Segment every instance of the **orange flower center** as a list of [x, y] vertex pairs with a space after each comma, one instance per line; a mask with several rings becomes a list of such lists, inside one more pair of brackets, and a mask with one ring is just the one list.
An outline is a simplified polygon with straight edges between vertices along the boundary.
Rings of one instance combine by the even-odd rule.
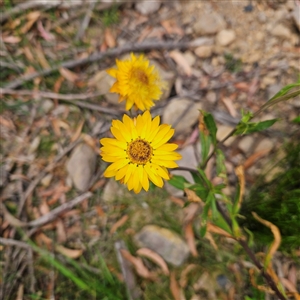
[[137, 79], [144, 84], [147, 85], [149, 81], [148, 82], [148, 77], [143, 70], [139, 69], [134, 69], [132, 73], [132, 77], [136, 78]]
[[131, 162], [133, 163], [140, 164], [146, 164], [151, 159], [153, 152], [153, 150], [150, 144], [146, 141], [142, 139], [139, 138], [129, 143], [127, 149], [127, 153]]

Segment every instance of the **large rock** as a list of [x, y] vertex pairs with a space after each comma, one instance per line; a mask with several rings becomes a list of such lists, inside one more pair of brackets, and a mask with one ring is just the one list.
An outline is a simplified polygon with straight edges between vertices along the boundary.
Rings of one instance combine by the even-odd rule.
[[165, 89], [163, 89], [163, 92], [161, 97], [160, 100], [164, 100], [168, 98], [169, 97], [173, 86], [176, 78], [176, 74], [174, 72], [163, 69], [160, 65], [160, 64], [153, 60], [150, 60], [150, 64], [155, 66], [155, 67], [159, 73], [162, 80], [165, 84]]
[[[119, 95], [115, 93], [110, 93], [109, 91], [112, 85], [115, 83], [116, 79], [109, 75], [106, 71], [107, 70], [102, 70], [98, 72], [97, 72], [94, 76], [89, 82], [89, 87], [95, 87], [97, 91], [102, 92], [106, 100], [110, 103], [114, 105], [118, 104]], [[117, 69], [116, 65], [112, 67]], [[123, 103], [120, 105], [124, 105], [124, 101]]]
[[152, 1], [146, 0], [139, 0], [135, 5], [136, 10], [142, 14], [144, 15], [148, 15], [153, 13], [157, 11], [160, 7], [161, 3], [161, 1], [155, 0], [150, 0]]
[[148, 225], [143, 227], [141, 231], [137, 233], [134, 237], [136, 244], [140, 247], [145, 247], [150, 249], [154, 251], [164, 258], [168, 262], [173, 265], [178, 266], [182, 265], [187, 258], [189, 254], [189, 249], [187, 245], [183, 239], [179, 235], [168, 229], [164, 228], [154, 225]]
[[225, 29], [223, 30], [222, 30], [217, 34], [216, 39], [217, 43], [222, 46], [227, 46], [233, 42], [235, 40], [236, 36], [235, 32], [233, 30], [229, 30]]
[[210, 14], [204, 14], [200, 15], [199, 20], [194, 23], [193, 28], [196, 35], [210, 35], [215, 34], [221, 30], [226, 28], [226, 23], [222, 16], [214, 12]]
[[93, 174], [94, 174], [96, 165], [96, 154], [92, 148], [85, 143], [81, 143], [74, 149], [67, 163], [67, 170], [72, 181], [75, 187], [80, 191], [85, 191], [89, 188]]
[[166, 107], [163, 113], [163, 122], [171, 125], [175, 130], [175, 135], [188, 133], [191, 129], [191, 128], [197, 121], [199, 117], [199, 111], [202, 107], [201, 103], [193, 101], [187, 98], [177, 98], [170, 101]]

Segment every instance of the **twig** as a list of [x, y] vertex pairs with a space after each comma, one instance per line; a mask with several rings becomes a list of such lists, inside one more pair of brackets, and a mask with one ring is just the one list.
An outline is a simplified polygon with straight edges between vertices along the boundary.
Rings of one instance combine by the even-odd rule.
[[32, 227], [40, 227], [55, 220], [59, 215], [67, 211], [72, 209], [75, 206], [79, 204], [86, 199], [90, 198], [93, 194], [90, 192], [86, 192], [77, 197], [72, 200], [65, 203], [57, 207], [48, 213], [37, 219], [26, 224], [27, 226]]
[[79, 29], [75, 38], [75, 41], [80, 41], [85, 31], [89, 24], [92, 14], [93, 11], [98, 0], [95, 1], [90, 3], [90, 4], [87, 10], [83, 20], [81, 24]]
[[137, 44], [138, 43], [131, 43], [118, 48], [110, 49], [105, 52], [96, 52], [90, 55], [89, 57], [81, 59], [67, 61], [51, 68], [45, 69], [41, 71], [26, 75], [6, 85], [5, 88], [11, 89], [15, 89], [20, 86], [27, 82], [32, 80], [37, 77], [42, 76], [46, 76], [51, 74], [57, 71], [61, 68], [72, 68], [83, 65], [92, 63], [103, 59], [109, 57], [116, 57], [129, 52], [140, 52], [154, 50], [159, 50], [166, 49], [164, 50], [180, 49], [184, 49], [196, 47], [199, 45], [197, 40], [189, 42], [172, 42], [156, 41], [158, 42], [149, 41]]
[[27, 243], [19, 241], [13, 239], [1, 238], [0, 236], [0, 244], [2, 244], [8, 246], [16, 246], [21, 248], [30, 249], [28, 248], [32, 249], [31, 248]]

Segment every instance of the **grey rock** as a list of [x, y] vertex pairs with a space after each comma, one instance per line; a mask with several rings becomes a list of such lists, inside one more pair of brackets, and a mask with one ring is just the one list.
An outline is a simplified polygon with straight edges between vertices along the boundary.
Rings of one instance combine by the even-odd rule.
[[[194, 145], [189, 145], [178, 151], [176, 151], [182, 155], [182, 159], [177, 161], [178, 166], [192, 168], [192, 169], [196, 169], [199, 163], [199, 162], [195, 154], [195, 150], [193, 146]], [[179, 197], [183, 196], [184, 192], [172, 186], [166, 181], [165, 185], [166, 189], [170, 194], [174, 196]], [[190, 172], [180, 170], [176, 170], [171, 172], [172, 175], [179, 175], [184, 177], [188, 182], [193, 183], [194, 183], [193, 177], [190, 173]], [[200, 149], [197, 150], [197, 151], [200, 158]]]
[[294, 21], [299, 31], [300, 31], [300, 5], [295, 2], [294, 1], [294, 6], [293, 15], [292, 13]]
[[68, 161], [66, 166], [68, 173], [71, 178], [74, 185], [77, 189], [81, 191], [85, 191], [89, 188], [91, 181], [93, 175], [95, 170], [96, 164], [96, 154], [92, 148], [85, 143], [81, 143], [74, 149]]
[[267, 150], [271, 151], [272, 150], [274, 146], [274, 142], [270, 139], [269, 138], [265, 138], [259, 142], [255, 149], [255, 152], [258, 152], [264, 150], [268, 151]]
[[243, 137], [239, 142], [238, 144], [238, 148], [246, 154], [248, 154], [250, 153], [255, 140], [253, 136], [249, 136], [250, 135]]
[[118, 198], [124, 197], [125, 196], [130, 197], [130, 194], [126, 188], [119, 183], [113, 178], [110, 178], [104, 188], [102, 198], [104, 201], [109, 202], [116, 200]]
[[[94, 76], [90, 81], [89, 83], [89, 87], [95, 87], [97, 91], [102, 92], [106, 100], [110, 103], [116, 106], [119, 102], [119, 95], [115, 93], [110, 93], [109, 90], [114, 83], [115, 83], [116, 79], [109, 75], [105, 70], [100, 70], [102, 71], [97, 72]], [[116, 65], [112, 67], [117, 69]], [[124, 101], [122, 104], [124, 105]]]
[[195, 53], [198, 57], [203, 58], [207, 58], [211, 56], [213, 52], [213, 46], [211, 45], [202, 45], [204, 46], [200, 46], [195, 49]]
[[191, 128], [197, 121], [199, 117], [199, 109], [203, 109], [201, 103], [197, 102], [196, 103], [191, 100], [187, 98], [177, 98], [171, 100], [166, 107], [163, 113], [163, 122], [171, 125], [175, 130], [175, 136], [184, 133], [188, 133], [191, 129]]
[[54, 105], [53, 101], [52, 101], [48, 99], [44, 99], [41, 104], [42, 111], [46, 114], [52, 110], [54, 106]]
[[[229, 126], [225, 125], [220, 125], [218, 126], [217, 135], [216, 133], [218, 142], [219, 141], [222, 141], [233, 129], [234, 127]], [[234, 135], [233, 137], [232, 135], [231, 137], [227, 139], [224, 143], [225, 146], [230, 146], [233, 142], [235, 139]]]
[[210, 35], [215, 34], [226, 27], [226, 23], [221, 15], [218, 14], [214, 12], [210, 14], [204, 14], [200, 15], [198, 21], [195, 22], [193, 26], [194, 31], [196, 35]]
[[178, 266], [182, 265], [187, 258], [189, 254], [189, 249], [186, 243], [179, 235], [168, 229], [164, 228], [154, 225], [148, 225], [143, 227], [141, 231], [137, 233], [134, 237], [136, 244], [140, 247], [145, 247], [150, 249], [154, 251], [160, 255], [165, 260], [174, 266]]
[[271, 31], [271, 34], [274, 36], [284, 39], [289, 39], [291, 37], [291, 33], [290, 29], [285, 26], [281, 24], [277, 24]]
[[222, 46], [228, 46], [230, 44], [236, 39], [236, 35], [234, 31], [232, 30], [223, 29], [217, 34], [216, 39], [218, 44]]
[[176, 78], [176, 74], [175, 73], [171, 71], [167, 71], [160, 66], [156, 61], [152, 60], [150, 60], [150, 64], [155, 66], [160, 75], [162, 80], [166, 85], [162, 92], [163, 92], [161, 97], [160, 100], [164, 100], [168, 98], [169, 97], [173, 86]]
[[153, 13], [159, 10], [161, 3], [161, 1], [153, 0], [150, 1], [146, 0], [139, 0], [135, 5], [136, 10], [142, 14], [144, 15], [148, 15]]

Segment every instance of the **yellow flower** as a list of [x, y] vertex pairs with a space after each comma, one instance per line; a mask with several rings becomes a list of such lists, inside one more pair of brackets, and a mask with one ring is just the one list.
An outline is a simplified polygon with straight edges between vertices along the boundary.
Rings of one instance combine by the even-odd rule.
[[149, 187], [149, 178], [157, 187], [162, 187], [164, 183], [163, 179], [169, 180], [169, 174], [167, 168], [175, 168], [179, 166], [173, 161], [181, 159], [181, 155], [173, 151], [179, 146], [171, 143], [167, 143], [174, 133], [174, 129], [171, 129], [171, 126], [166, 124], [159, 125], [160, 121], [159, 115], [152, 120], [150, 112], [147, 111], [140, 115], [136, 118], [132, 119], [126, 115], [123, 116], [123, 122], [119, 120], [113, 120], [112, 124], [111, 131], [115, 138], [104, 138], [99, 141], [104, 146], [100, 148], [100, 154], [104, 161], [111, 163], [105, 171], [104, 177], [114, 177], [118, 180], [127, 185], [128, 189], [138, 193], [143, 189], [148, 191]]
[[154, 104], [153, 100], [159, 100], [162, 94], [162, 88], [164, 88], [164, 83], [162, 82], [159, 74], [155, 67], [149, 65], [149, 61], [142, 55], [137, 57], [131, 52], [131, 58], [123, 61], [117, 60], [116, 59], [117, 69], [112, 68], [107, 70], [108, 74], [117, 79], [109, 91], [120, 95], [119, 102], [126, 100], [126, 110], [129, 110], [134, 104], [137, 109], [144, 110], [150, 109]]

